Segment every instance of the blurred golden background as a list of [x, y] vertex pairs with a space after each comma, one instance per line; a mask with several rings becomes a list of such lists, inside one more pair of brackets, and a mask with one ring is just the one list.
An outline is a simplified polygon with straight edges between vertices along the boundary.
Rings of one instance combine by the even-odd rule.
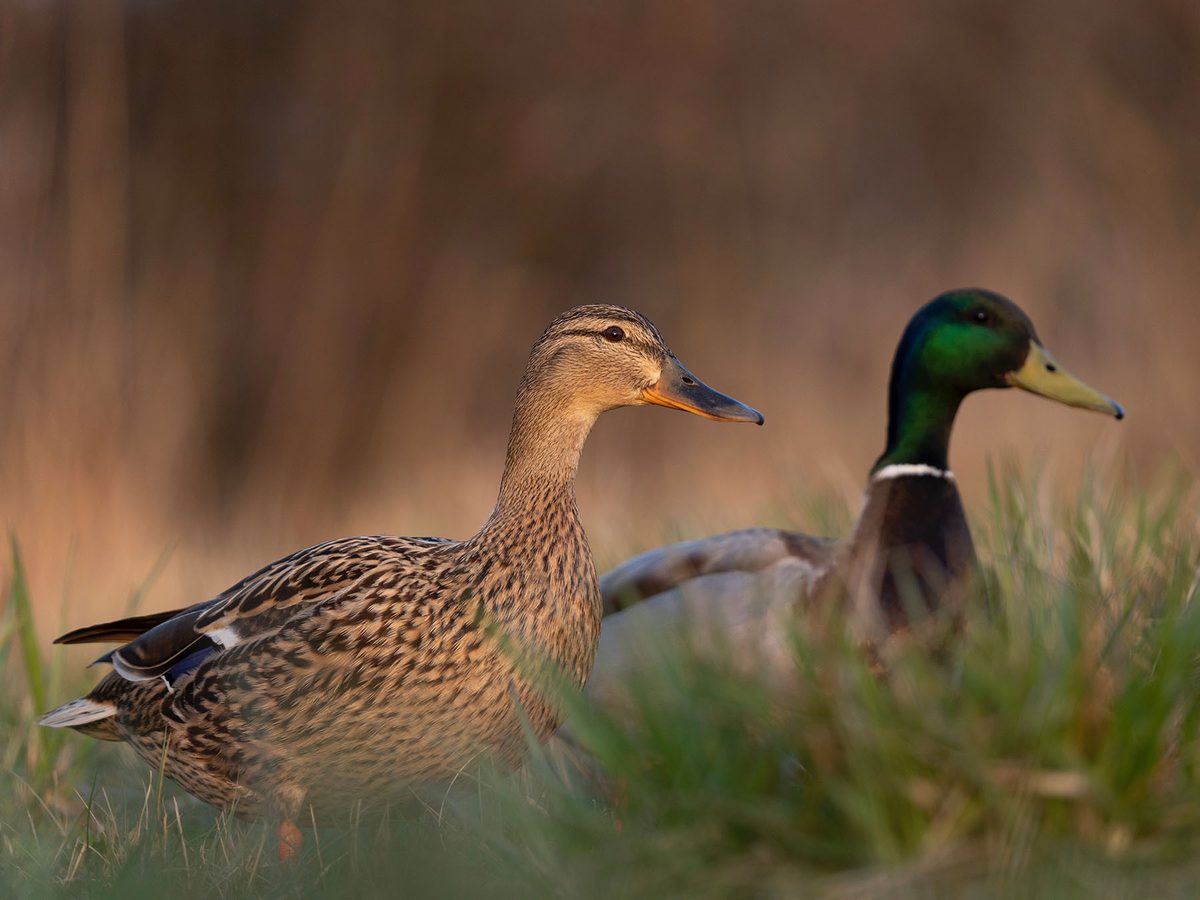
[[915, 0], [911, 2], [266, 2], [6, 1], [0, 15], [0, 519], [22, 542], [46, 632], [124, 610], [131, 591], [162, 563], [144, 608], [182, 605], [214, 593], [261, 563], [318, 539], [376, 531], [467, 536], [494, 500], [515, 387], [529, 347], [552, 315], [578, 302], [617, 301], [647, 312], [697, 375], [767, 413], [765, 430], [720, 426], [661, 410], [625, 410], [601, 420], [582, 462], [581, 505], [601, 565], [661, 539], [795, 516], [795, 494], [831, 492], [855, 502], [866, 470], [883, 446], [886, 377], [896, 339], [916, 306], [949, 286], [986, 285], [1020, 302], [1064, 365], [1129, 407], [1122, 425], [1010, 391], [971, 398], [960, 420], [952, 455], [969, 501], [982, 498], [986, 456], [1012, 454], [1067, 484], [1087, 460], [1142, 478], [1172, 460], [1195, 472], [1200, 438], [1200, 7], [1192, 0]]

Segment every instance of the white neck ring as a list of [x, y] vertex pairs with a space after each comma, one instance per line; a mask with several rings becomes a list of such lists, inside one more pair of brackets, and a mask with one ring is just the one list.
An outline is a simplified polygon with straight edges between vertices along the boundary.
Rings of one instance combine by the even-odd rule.
[[955, 477], [950, 470], [938, 468], [927, 464], [912, 464], [906, 463], [887, 465], [875, 472], [871, 479], [872, 483], [904, 477], [935, 477], [951, 482], [955, 482]]

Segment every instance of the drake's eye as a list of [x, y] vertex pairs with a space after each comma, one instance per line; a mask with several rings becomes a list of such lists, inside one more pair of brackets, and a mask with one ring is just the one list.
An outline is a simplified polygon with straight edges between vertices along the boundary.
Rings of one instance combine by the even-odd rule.
[[622, 341], [625, 337], [625, 332], [619, 327], [614, 325], [609, 327], [603, 331], [603, 336], [609, 341], [614, 343]]
[[988, 312], [982, 309], [978, 309], [973, 313], [973, 317], [976, 322], [983, 324], [989, 322], [990, 318]]

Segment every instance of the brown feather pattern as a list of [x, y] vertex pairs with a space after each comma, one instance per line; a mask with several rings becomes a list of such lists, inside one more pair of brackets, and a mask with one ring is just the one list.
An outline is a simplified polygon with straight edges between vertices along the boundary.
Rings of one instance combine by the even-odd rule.
[[[414, 781], [448, 779], [485, 753], [509, 764], [519, 761], [525, 744], [523, 720], [541, 740], [555, 731], [560, 715], [538, 681], [548, 666], [582, 687], [592, 666], [600, 630], [601, 604], [592, 559], [576, 505], [574, 479], [582, 445], [596, 417], [606, 409], [638, 403], [672, 356], [654, 326], [636, 312], [607, 305], [572, 309], [554, 322], [535, 345], [519, 389], [500, 493], [493, 513], [476, 534], [465, 541], [372, 536], [331, 541], [291, 554], [254, 573], [211, 600], [168, 614], [155, 614], [74, 631], [62, 640], [132, 639], [111, 656], [116, 667], [84, 700], [113, 707], [113, 716], [78, 726], [98, 738], [128, 741], [145, 760], [200, 798], [218, 807], [294, 818], [308, 803], [320, 811], [343, 808], [352, 801], [386, 801]], [[617, 322], [629, 338], [614, 347], [601, 334]]]

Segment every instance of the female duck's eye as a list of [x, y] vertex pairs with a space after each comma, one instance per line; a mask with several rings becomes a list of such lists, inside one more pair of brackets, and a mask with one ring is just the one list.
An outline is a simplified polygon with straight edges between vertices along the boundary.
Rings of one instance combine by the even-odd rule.
[[986, 324], [989, 320], [989, 315], [987, 311], [982, 309], [978, 309], [972, 314], [975, 321], [982, 324]]
[[625, 338], [625, 332], [619, 327], [614, 325], [609, 327], [603, 331], [603, 336], [609, 341], [614, 343], [619, 342]]

